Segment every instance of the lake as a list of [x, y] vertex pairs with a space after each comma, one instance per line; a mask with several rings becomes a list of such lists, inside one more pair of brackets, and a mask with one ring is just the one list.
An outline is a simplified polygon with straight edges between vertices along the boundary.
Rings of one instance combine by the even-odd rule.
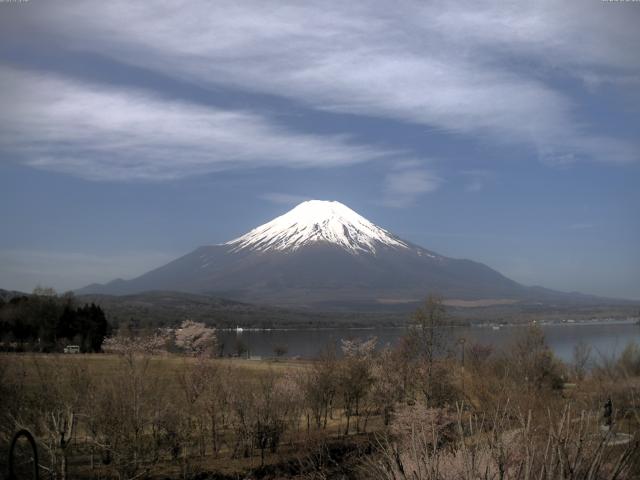
[[[270, 330], [219, 331], [219, 339], [224, 345], [224, 354], [236, 352], [236, 345], [240, 342], [248, 348], [252, 356], [269, 357], [274, 356], [274, 350], [278, 347], [286, 348], [286, 356], [291, 357], [313, 358], [319, 354], [323, 348], [332, 343], [338, 345], [341, 339], [364, 339], [376, 336], [380, 346], [394, 345], [405, 332], [405, 328], [389, 328], [351, 329], [347, 328]], [[567, 362], [572, 360], [574, 348], [581, 340], [592, 347], [592, 359], [597, 360], [601, 357], [609, 357], [620, 354], [629, 342], [634, 341], [640, 344], [640, 326], [633, 320], [625, 321], [599, 321], [579, 323], [565, 323], [540, 325], [544, 332], [549, 345], [558, 357]], [[469, 341], [473, 341], [491, 345], [498, 349], [508, 346], [526, 326], [500, 326], [497, 330], [490, 326], [448, 327], [452, 339], [465, 338]]]

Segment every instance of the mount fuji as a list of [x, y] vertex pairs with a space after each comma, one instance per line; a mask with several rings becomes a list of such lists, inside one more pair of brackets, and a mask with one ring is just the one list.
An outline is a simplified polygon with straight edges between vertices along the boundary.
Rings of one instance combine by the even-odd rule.
[[414, 304], [432, 292], [442, 294], [445, 298], [466, 301], [492, 300], [504, 302], [538, 299], [544, 297], [556, 301], [576, 294], [565, 294], [537, 287], [525, 287], [483, 264], [469, 260], [449, 258], [406, 241], [373, 223], [339, 202], [311, 200], [300, 204], [288, 212], [227, 243], [201, 247], [169, 263], [131, 280], [115, 280], [106, 284], [92, 284], [77, 292], [81, 294], [100, 294], [123, 295], [155, 290], [176, 291], [221, 296], [236, 300], [282, 306], [336, 308], [368, 308], [385, 305]]

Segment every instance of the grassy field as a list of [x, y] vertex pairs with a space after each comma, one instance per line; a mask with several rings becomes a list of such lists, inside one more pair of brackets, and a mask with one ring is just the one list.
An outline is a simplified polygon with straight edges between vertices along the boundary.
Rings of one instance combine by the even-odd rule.
[[[61, 363], [82, 365], [94, 379], [112, 374], [123, 359], [118, 354], [78, 354], [0, 353], [0, 362], [8, 369], [8, 373], [16, 374], [16, 369], [20, 368], [28, 381], [34, 381], [38, 378], [36, 368], [39, 364], [48, 363], [53, 365]], [[272, 371], [278, 373], [299, 371], [308, 368], [313, 362], [309, 360], [269, 359], [254, 360], [228, 357], [230, 358], [215, 358], [207, 359], [206, 362], [216, 366], [230, 368], [236, 370], [243, 375], [254, 376], [266, 371]], [[150, 373], [160, 373], [166, 376], [168, 380], [188, 367], [198, 362], [196, 358], [177, 355], [155, 355], [149, 357]]]

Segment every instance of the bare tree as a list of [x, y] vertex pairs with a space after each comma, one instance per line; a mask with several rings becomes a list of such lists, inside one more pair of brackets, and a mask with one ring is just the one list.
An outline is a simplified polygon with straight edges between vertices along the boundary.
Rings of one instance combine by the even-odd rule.
[[229, 387], [231, 383], [230, 380], [234, 374], [229, 368], [222, 367], [211, 362], [207, 362], [201, 371], [203, 382], [205, 387], [202, 395], [204, 411], [208, 419], [211, 443], [212, 449], [215, 456], [220, 451], [221, 433], [227, 422], [230, 410], [230, 394]]
[[584, 379], [588, 366], [590, 360], [591, 352], [591, 347], [585, 342], [582, 340], [577, 344], [575, 346], [573, 352], [573, 372], [576, 379], [580, 381]]
[[[78, 417], [84, 413], [86, 394], [89, 388], [90, 381], [86, 368], [78, 363], [69, 361], [64, 363], [55, 361], [45, 364], [38, 359], [33, 357], [33, 365], [36, 371], [40, 388], [39, 396], [40, 406], [40, 413], [38, 417], [37, 430], [43, 440], [42, 444], [46, 449], [50, 462], [50, 471], [63, 480], [68, 479], [68, 454], [71, 445], [74, 440]], [[56, 372], [53, 376], [52, 369]]]
[[494, 353], [494, 349], [492, 346], [476, 342], [473, 342], [466, 346], [465, 353], [466, 364], [474, 373], [480, 373], [487, 364], [487, 363]]
[[564, 382], [562, 375], [563, 366], [556, 358], [546, 342], [544, 333], [538, 325], [530, 325], [523, 330], [517, 338], [512, 348], [509, 360], [513, 367], [512, 373], [519, 379], [523, 379], [527, 393], [532, 389], [539, 390], [546, 386], [556, 389], [561, 388]]
[[230, 457], [235, 458], [239, 455], [246, 457], [252, 455], [254, 446], [252, 434], [252, 425], [253, 421], [252, 417], [254, 409], [254, 398], [255, 390], [254, 386], [249, 384], [246, 380], [234, 375], [229, 380], [229, 400], [231, 415], [230, 424], [232, 431], [234, 444]]
[[377, 341], [376, 337], [366, 340], [342, 340], [342, 349], [344, 356], [338, 371], [338, 386], [342, 395], [344, 411], [347, 421], [344, 435], [348, 435], [350, 428], [350, 421], [353, 416], [356, 420], [356, 432], [360, 432], [360, 419], [361, 409], [373, 383], [372, 371], [372, 360]]
[[102, 453], [104, 462], [112, 465], [122, 479], [132, 478], [142, 469], [148, 469], [158, 455], [157, 445], [150, 441], [149, 432], [161, 428], [159, 423], [163, 417], [162, 408], [168, 405], [163, 399], [166, 394], [154, 372], [150, 369], [150, 356], [129, 352], [120, 356], [116, 369], [99, 384], [99, 392], [95, 415], [97, 436], [93, 440]]
[[338, 362], [334, 348], [327, 348], [316, 362], [307, 370], [302, 371], [298, 378], [298, 383], [302, 392], [304, 405], [307, 412], [307, 427], [309, 430], [311, 418], [317, 429], [326, 428], [336, 394], [338, 385], [337, 384], [336, 371]]
[[207, 387], [206, 382], [208, 378], [206, 360], [202, 356], [193, 361], [185, 361], [182, 367], [177, 374], [177, 382], [180, 387], [181, 395], [177, 400], [175, 409], [178, 414], [175, 431], [179, 446], [182, 451], [182, 460], [183, 476], [187, 476], [189, 468], [189, 444], [191, 440], [196, 440], [199, 455], [204, 456], [206, 452], [206, 444], [205, 435], [206, 427], [203, 401], [203, 397]]
[[252, 433], [256, 447], [260, 450], [262, 466], [264, 464], [265, 452], [268, 448], [272, 453], [276, 452], [283, 436], [292, 418], [298, 414], [299, 395], [294, 381], [288, 376], [277, 376], [272, 371], [260, 378], [253, 397], [253, 412]]
[[403, 394], [403, 377], [398, 374], [398, 363], [393, 351], [385, 347], [375, 360], [372, 366], [372, 372], [373, 384], [371, 397], [375, 406], [382, 416], [384, 425], [389, 424], [397, 402], [401, 401]]
[[446, 310], [444, 306], [442, 297], [435, 294], [430, 294], [422, 306], [415, 311], [413, 319], [416, 324], [415, 328], [410, 332], [417, 353], [423, 365], [425, 385], [424, 391], [427, 403], [431, 402], [433, 394], [433, 377], [435, 360], [438, 355], [443, 353], [447, 345], [447, 338], [443, 329], [446, 319]]

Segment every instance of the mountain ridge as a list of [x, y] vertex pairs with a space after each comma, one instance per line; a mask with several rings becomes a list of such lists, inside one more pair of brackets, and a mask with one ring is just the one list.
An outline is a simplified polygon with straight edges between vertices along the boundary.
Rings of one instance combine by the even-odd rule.
[[103, 285], [93, 284], [77, 291], [81, 294], [103, 294], [122, 295], [154, 290], [176, 291], [220, 296], [239, 301], [284, 307], [333, 309], [340, 308], [374, 309], [386, 303], [414, 303], [430, 293], [438, 293], [449, 299], [476, 301], [487, 299], [533, 302], [595, 302], [598, 297], [560, 292], [540, 287], [525, 287], [484, 264], [471, 260], [446, 257], [402, 239], [369, 221], [341, 203], [313, 200], [300, 204], [284, 214], [226, 243], [199, 247], [193, 251], [131, 280], [118, 279]]

